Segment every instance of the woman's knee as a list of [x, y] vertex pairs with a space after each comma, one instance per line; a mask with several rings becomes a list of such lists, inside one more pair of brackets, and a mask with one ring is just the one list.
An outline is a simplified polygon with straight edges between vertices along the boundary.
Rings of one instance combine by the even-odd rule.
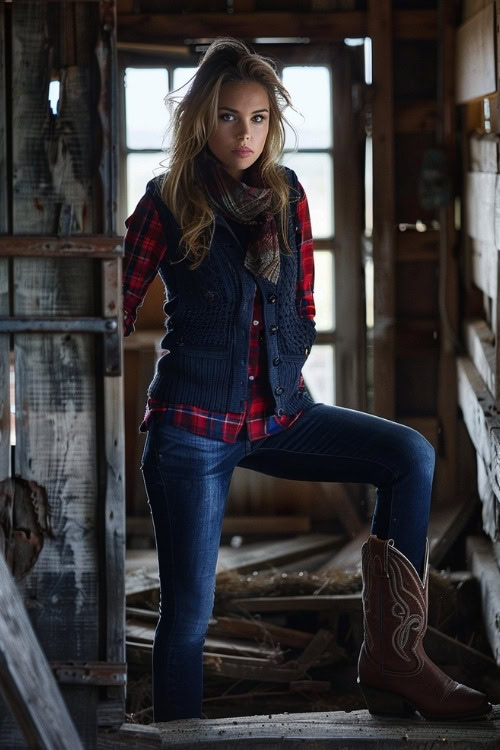
[[401, 459], [403, 465], [413, 470], [417, 470], [432, 477], [435, 465], [435, 451], [433, 446], [423, 435], [413, 428], [405, 427], [401, 435], [401, 440], [399, 444]]

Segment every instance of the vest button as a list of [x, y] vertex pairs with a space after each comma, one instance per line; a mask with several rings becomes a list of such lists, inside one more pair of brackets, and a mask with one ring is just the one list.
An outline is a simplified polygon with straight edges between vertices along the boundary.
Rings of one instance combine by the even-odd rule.
[[277, 300], [277, 295], [273, 294], [270, 294], [268, 298], [268, 302], [271, 304], [275, 304]]
[[278, 366], [280, 364], [281, 360], [279, 356], [278, 356], [273, 359], [273, 364], [274, 366]]
[[284, 414], [284, 410], [281, 408], [280, 408], [275, 411], [277, 412], [275, 412], [278, 417], [282, 417]]
[[306, 356], [309, 355], [310, 351], [309, 347], [306, 347], [304, 352]]
[[278, 328], [278, 326], [274, 324], [270, 326], [270, 333], [275, 334], [277, 332]]
[[280, 395], [284, 392], [284, 388], [280, 386], [275, 389], [275, 393], [276, 395]]

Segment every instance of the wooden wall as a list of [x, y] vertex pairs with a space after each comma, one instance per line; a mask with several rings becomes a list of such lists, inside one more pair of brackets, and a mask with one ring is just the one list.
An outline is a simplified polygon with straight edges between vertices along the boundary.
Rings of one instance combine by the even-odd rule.
[[500, 400], [499, 379], [500, 349], [498, 345], [499, 327], [498, 285], [500, 241], [498, 218], [500, 214], [500, 129], [497, 49], [499, 29], [497, 3], [477, 1], [464, 2], [461, 23], [457, 33], [457, 59], [456, 96], [461, 121], [462, 191], [460, 266], [463, 289], [461, 328], [460, 333], [466, 348], [457, 359], [458, 401], [468, 433], [475, 449], [477, 472], [477, 491], [482, 502], [483, 529], [491, 542], [469, 540], [469, 554], [472, 566], [481, 582], [485, 620], [490, 643], [496, 660], [500, 664], [500, 481], [500, 421], [499, 416]]
[[[0, 536], [3, 552], [15, 577], [37, 637], [52, 667], [85, 748], [97, 747], [97, 724], [120, 724], [124, 717], [125, 682], [124, 645], [124, 551], [123, 424], [119, 306], [121, 241], [113, 237], [116, 227], [115, 13], [113, 3], [83, 2], [17, 2], [0, 6], [0, 255], [0, 303], [4, 335], [0, 336], [1, 493]], [[5, 702], [0, 703], [0, 745], [14, 750], [26, 746]], [[9, 371], [15, 378], [15, 448], [10, 452]], [[49, 105], [49, 83], [58, 80], [61, 87], [56, 112]]]

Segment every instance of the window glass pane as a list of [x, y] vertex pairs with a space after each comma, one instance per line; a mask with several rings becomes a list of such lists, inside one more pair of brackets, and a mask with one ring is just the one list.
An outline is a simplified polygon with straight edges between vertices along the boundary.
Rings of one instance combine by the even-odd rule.
[[147, 182], [164, 171], [166, 168], [159, 163], [166, 158], [164, 152], [157, 152], [155, 153], [143, 153], [129, 154], [127, 158], [127, 216], [131, 215], [141, 197], [144, 195]]
[[[330, 148], [332, 143], [331, 106], [331, 91], [330, 72], [328, 68], [319, 66], [290, 66], [283, 69], [283, 83], [290, 93], [293, 105], [301, 114], [296, 114], [293, 110], [287, 109], [284, 114], [290, 121], [298, 133], [298, 148]], [[287, 133], [286, 148], [294, 148], [295, 140], [291, 131], [287, 126]]]
[[[173, 88], [174, 90], [182, 86], [188, 82], [192, 77], [195, 73], [197, 69], [196, 67], [179, 67], [174, 69], [173, 76]], [[184, 95], [184, 90], [178, 94], [180, 95]]]
[[285, 153], [283, 158], [282, 163], [295, 171], [307, 195], [311, 219], [313, 236], [319, 239], [333, 236], [334, 229], [333, 214], [333, 180], [332, 157], [328, 154], [317, 154]]
[[332, 331], [335, 327], [335, 320], [334, 313], [335, 309], [334, 300], [334, 257], [333, 253], [327, 250], [314, 251], [315, 274], [314, 297], [316, 312], [315, 320], [318, 331]]
[[147, 69], [127, 68], [125, 76], [126, 124], [126, 140], [128, 148], [135, 149], [161, 149], [163, 137], [168, 123], [168, 112], [164, 103], [164, 98], [168, 91], [168, 74], [164, 68]]
[[334, 405], [335, 401], [335, 380], [334, 357], [334, 345], [321, 345], [315, 344], [312, 348], [309, 356], [302, 370], [305, 383], [313, 399], [317, 402], [321, 402], [330, 405]]

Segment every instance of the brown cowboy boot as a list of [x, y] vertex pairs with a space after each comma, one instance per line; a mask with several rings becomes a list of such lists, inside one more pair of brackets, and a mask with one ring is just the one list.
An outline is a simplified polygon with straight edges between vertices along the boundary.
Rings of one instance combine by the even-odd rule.
[[362, 547], [364, 638], [358, 662], [358, 682], [370, 713], [375, 714], [407, 717], [417, 710], [428, 720], [448, 719], [461, 720], [481, 717], [492, 709], [485, 695], [456, 682], [443, 673], [427, 656], [422, 643], [427, 627], [428, 578], [428, 543], [425, 557], [423, 582], [412, 564], [394, 545], [393, 540], [383, 541], [372, 535]]

